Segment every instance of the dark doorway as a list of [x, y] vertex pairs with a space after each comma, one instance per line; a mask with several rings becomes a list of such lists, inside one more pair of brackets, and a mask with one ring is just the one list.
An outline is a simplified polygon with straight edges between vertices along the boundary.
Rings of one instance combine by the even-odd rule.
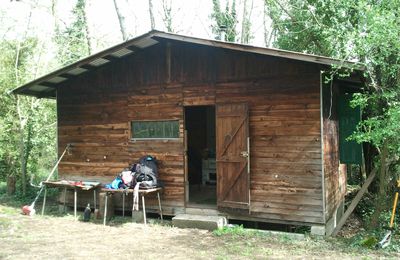
[[185, 126], [187, 142], [187, 173], [189, 185], [188, 186], [188, 203], [192, 206], [197, 206], [201, 207], [206, 206], [216, 206], [216, 176], [215, 149], [216, 145], [215, 132], [215, 106], [191, 106], [189, 107], [185, 107]]

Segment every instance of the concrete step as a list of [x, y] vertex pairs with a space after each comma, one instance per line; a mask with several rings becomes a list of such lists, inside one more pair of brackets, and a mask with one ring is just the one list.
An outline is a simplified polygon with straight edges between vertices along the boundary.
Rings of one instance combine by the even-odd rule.
[[213, 216], [217, 216], [220, 215], [217, 209], [202, 208], [189, 207], [184, 209], [186, 214], [197, 215]]
[[226, 217], [222, 216], [207, 216], [203, 215], [183, 214], [179, 214], [172, 218], [172, 224], [177, 227], [182, 228], [195, 228], [209, 230], [211, 231], [222, 227], [227, 225], [227, 221]]

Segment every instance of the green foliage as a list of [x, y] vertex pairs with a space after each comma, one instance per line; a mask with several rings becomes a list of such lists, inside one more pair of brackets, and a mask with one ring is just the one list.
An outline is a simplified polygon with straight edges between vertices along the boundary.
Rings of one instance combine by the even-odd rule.
[[67, 65], [76, 61], [90, 54], [90, 49], [88, 45], [87, 38], [88, 37], [86, 28], [87, 28], [85, 17], [85, 12], [86, 0], [77, 0], [76, 4], [72, 11], [73, 18], [73, 22], [68, 26], [64, 29], [56, 28], [55, 42], [58, 48], [58, 59], [61, 65]]
[[[276, 47], [297, 51], [329, 56], [344, 60], [351, 59], [357, 60], [365, 66], [364, 76], [368, 85], [363, 93], [356, 95], [352, 103], [354, 106], [358, 105], [362, 108], [365, 118], [351, 138], [359, 143], [367, 142], [373, 145], [379, 153], [386, 142], [389, 156], [386, 161], [389, 162], [389, 174], [383, 174], [386, 170], [380, 171], [379, 177], [381, 197], [386, 195], [385, 189], [391, 181], [398, 178], [400, 151], [400, 108], [399, 104], [400, 96], [400, 43], [399, 39], [400, 27], [398, 16], [400, 12], [400, 1], [393, 1], [389, 0], [377, 1], [361, 0], [357, 1], [347, 0], [290, 0], [284, 1], [266, 0], [269, 6], [270, 14], [277, 33]], [[337, 68], [333, 68], [333, 77], [337, 76]], [[379, 197], [377, 205], [382, 205], [383, 201]]]
[[15, 96], [9, 93], [11, 90], [32, 77], [32, 71], [38, 40], [34, 38], [29, 38], [21, 42], [17, 40], [11, 41], [4, 41], [0, 43], [0, 50], [2, 54], [0, 58], [0, 136], [0, 181], [5, 179], [7, 175], [14, 175], [18, 177], [18, 184], [24, 186], [21, 180], [22, 175], [35, 176], [39, 169], [48, 168], [53, 163], [55, 152], [55, 126], [56, 118], [55, 105], [53, 101], [41, 100], [31, 97]]
[[244, 229], [243, 225], [236, 225], [232, 226], [225, 226], [221, 228], [214, 230], [213, 233], [216, 236], [230, 235], [237, 236], [242, 236], [249, 232]]
[[362, 94], [358, 94], [353, 102], [354, 106], [359, 104], [370, 117], [359, 126], [359, 132], [352, 137], [360, 142], [370, 142], [377, 147], [381, 146], [384, 140], [391, 140], [391, 151], [400, 152], [399, 132], [399, 122], [400, 110], [399, 106], [400, 56], [400, 43], [398, 39], [400, 28], [398, 21], [398, 15], [400, 8], [400, 1], [385, 1], [373, 2], [365, 0], [361, 1], [341, 0], [290, 0], [285, 2], [272, 0], [266, 0], [270, 7], [270, 14], [278, 33], [278, 37], [275, 46], [286, 49], [335, 57], [341, 59], [355, 59], [365, 64], [366, 68], [365, 76], [370, 83], [368, 91]]
[[222, 236], [241, 237], [248, 237], [248, 238], [261, 236], [265, 236], [266, 234], [259, 231], [260, 230], [246, 229], [242, 226], [244, 225], [228, 225], [213, 231], [213, 235], [218, 236]]
[[364, 239], [360, 241], [360, 245], [368, 248], [374, 248], [376, 245], [378, 241], [376, 237], [373, 236], [371, 237], [364, 238]]
[[[211, 27], [216, 39], [221, 40], [232, 42], [235, 42], [237, 34], [236, 30], [236, 26], [238, 22], [237, 20], [236, 7], [236, 2], [237, 1], [233, 0], [230, 8], [228, 0], [226, 4], [225, 10], [222, 11], [220, 5], [220, 0], [212, 0], [213, 6], [213, 11], [210, 17], [214, 22]], [[221, 39], [221, 27], [225, 27], [226, 29], [225, 39]]]
[[328, 0], [290, 0], [286, 1], [266, 0], [266, 2], [269, 7], [269, 13], [278, 36], [274, 44], [277, 47], [290, 50], [329, 56], [342, 57], [346, 55], [347, 51], [347, 47], [351, 42], [352, 37], [348, 37], [358, 20], [360, 14], [356, 8], [354, 1], [338, 0], [340, 1]]

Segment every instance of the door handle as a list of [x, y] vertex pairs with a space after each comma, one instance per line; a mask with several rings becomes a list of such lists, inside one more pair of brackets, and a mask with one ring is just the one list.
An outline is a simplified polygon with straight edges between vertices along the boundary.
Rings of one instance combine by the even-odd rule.
[[245, 158], [248, 158], [249, 156], [249, 152], [247, 151], [244, 151], [240, 152], [240, 155]]

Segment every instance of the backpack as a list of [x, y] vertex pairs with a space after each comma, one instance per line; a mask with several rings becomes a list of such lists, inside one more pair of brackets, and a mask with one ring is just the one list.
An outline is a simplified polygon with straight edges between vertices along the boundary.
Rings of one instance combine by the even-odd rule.
[[135, 176], [134, 179], [136, 183], [141, 183], [140, 187], [147, 188], [156, 187], [157, 185], [158, 174], [157, 163], [155, 157], [148, 155], [141, 157], [138, 164], [134, 164], [132, 168], [131, 167], [131, 171], [135, 172]]

